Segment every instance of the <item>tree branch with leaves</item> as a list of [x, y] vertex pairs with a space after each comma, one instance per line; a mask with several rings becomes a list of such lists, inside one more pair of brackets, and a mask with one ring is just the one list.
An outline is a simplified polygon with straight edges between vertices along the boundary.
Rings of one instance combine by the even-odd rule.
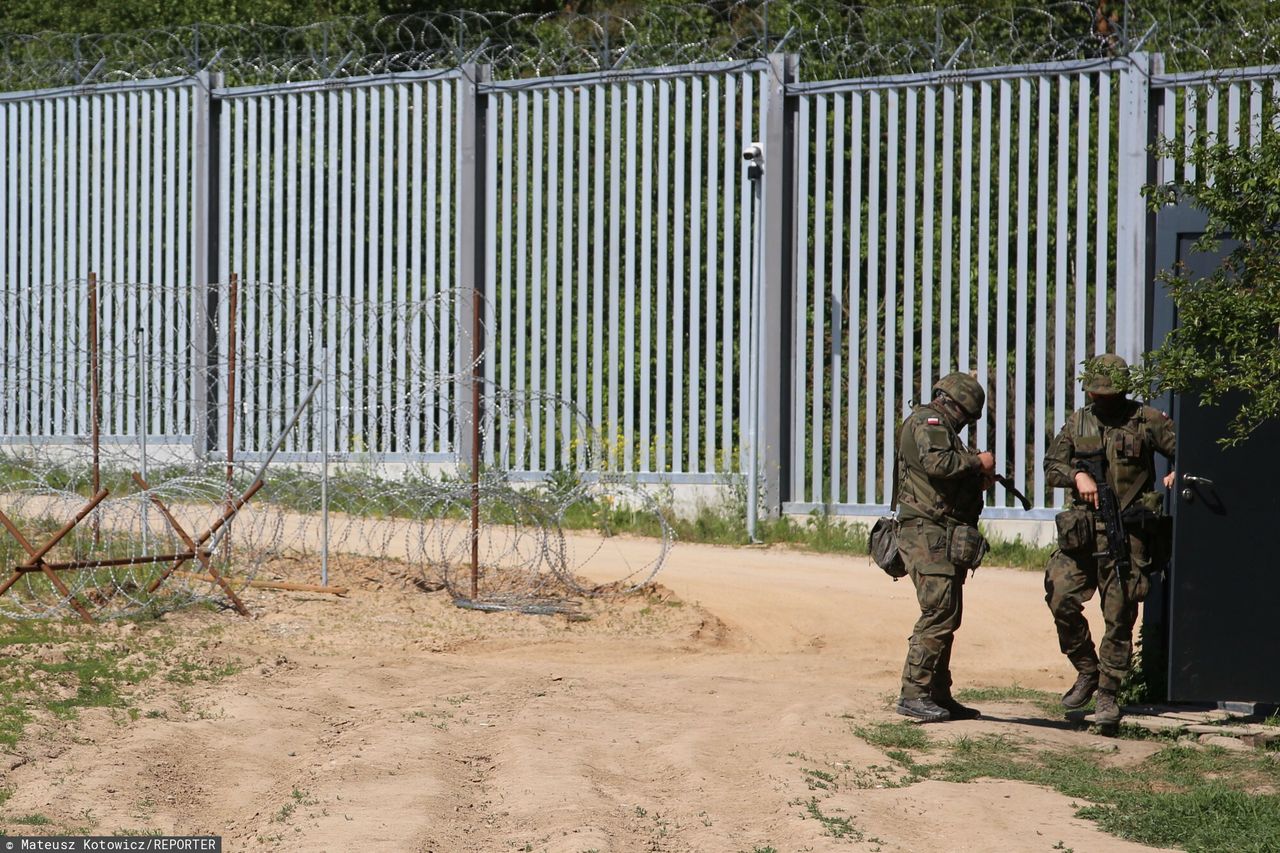
[[1168, 139], [1156, 145], [1156, 156], [1185, 158], [1195, 166], [1194, 179], [1148, 186], [1145, 191], [1154, 210], [1170, 204], [1189, 204], [1207, 214], [1206, 234], [1194, 244], [1193, 251], [1216, 252], [1225, 238], [1239, 243], [1208, 276], [1193, 278], [1183, 266], [1162, 274], [1160, 280], [1174, 302], [1177, 326], [1134, 372], [1131, 379], [1135, 388], [1148, 388], [1155, 394], [1171, 391], [1196, 397], [1203, 404], [1216, 404], [1229, 397], [1242, 403], [1221, 443], [1238, 444], [1263, 423], [1280, 417], [1280, 133], [1268, 127], [1257, 146], [1241, 146], [1200, 136], [1188, 150], [1180, 143]]

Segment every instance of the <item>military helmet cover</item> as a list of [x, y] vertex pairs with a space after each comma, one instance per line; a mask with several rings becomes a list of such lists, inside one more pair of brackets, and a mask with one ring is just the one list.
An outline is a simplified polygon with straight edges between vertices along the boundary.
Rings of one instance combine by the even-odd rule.
[[940, 378], [932, 389], [935, 394], [940, 391], [944, 393], [958, 404], [968, 417], [975, 420], [981, 416], [985, 405], [985, 391], [975, 378], [967, 373], [956, 372]]
[[1102, 395], [1113, 395], [1122, 394], [1127, 391], [1128, 364], [1120, 355], [1106, 353], [1086, 362], [1085, 369], [1081, 376], [1081, 381], [1086, 392]]

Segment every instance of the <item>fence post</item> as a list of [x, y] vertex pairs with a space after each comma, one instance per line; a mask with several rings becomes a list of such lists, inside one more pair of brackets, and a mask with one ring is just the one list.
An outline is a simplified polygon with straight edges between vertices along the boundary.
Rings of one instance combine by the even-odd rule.
[[1150, 75], [1162, 64], [1162, 57], [1139, 52], [1129, 55], [1127, 65], [1119, 73], [1119, 99], [1117, 169], [1115, 316], [1116, 330], [1116, 352], [1132, 363], [1142, 356], [1146, 339], [1148, 304], [1148, 285], [1153, 264], [1155, 231], [1153, 217], [1149, 212], [1141, 190], [1145, 184], [1154, 180], [1155, 161], [1148, 148], [1153, 140]]
[[480, 88], [491, 79], [491, 66], [465, 63], [461, 68], [461, 94], [458, 101], [459, 143], [459, 182], [457, 227], [459, 232], [458, 337], [456, 384], [455, 448], [460, 465], [476, 474], [480, 397], [477, 377], [483, 377], [483, 305], [487, 284], [485, 280], [486, 214], [485, 210], [487, 161], [486, 133], [488, 97]]
[[760, 366], [758, 378], [761, 401], [760, 427], [756, 439], [759, 445], [765, 509], [769, 516], [776, 517], [788, 496], [783, 492], [790, 480], [786, 473], [791, 436], [792, 403], [789, 349], [794, 271], [794, 219], [793, 215], [794, 111], [786, 96], [786, 85], [794, 80], [799, 58], [793, 54], [769, 54], [764, 124], [765, 164], [763, 176], [763, 240], [761, 270]]
[[219, 156], [219, 104], [212, 96], [212, 89], [222, 86], [221, 73], [199, 72], [196, 76], [192, 107], [192, 226], [191, 291], [193, 304], [191, 340], [191, 408], [193, 448], [197, 460], [205, 459], [209, 450], [216, 446], [216, 413], [215, 374], [217, 340], [211, 334], [212, 318], [211, 305], [217, 301], [213, 287], [217, 281], [218, 209], [220, 193]]

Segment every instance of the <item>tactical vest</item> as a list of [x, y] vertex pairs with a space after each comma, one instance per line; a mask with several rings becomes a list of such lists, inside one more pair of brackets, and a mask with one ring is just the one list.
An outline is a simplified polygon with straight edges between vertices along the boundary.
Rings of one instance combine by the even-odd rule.
[[984, 493], [981, 488], [981, 475], [976, 473], [950, 478], [931, 477], [921, 468], [921, 450], [914, 436], [919, 428], [932, 431], [941, 438], [944, 430], [946, 445], [956, 452], [966, 454], [972, 453], [961, 440], [943, 413], [929, 405], [922, 405], [913, 410], [903, 423], [899, 433], [898, 460], [900, 519], [926, 518], [943, 525], [949, 521], [976, 525], [984, 505]]
[[1126, 401], [1126, 406], [1113, 416], [1102, 418], [1091, 404], [1074, 413], [1071, 418], [1073, 454], [1073, 461], [1102, 447], [1104, 454], [1106, 479], [1118, 498], [1122, 509], [1129, 507], [1140, 495], [1153, 492], [1155, 484], [1154, 445], [1148, 427], [1148, 408], [1136, 401]]

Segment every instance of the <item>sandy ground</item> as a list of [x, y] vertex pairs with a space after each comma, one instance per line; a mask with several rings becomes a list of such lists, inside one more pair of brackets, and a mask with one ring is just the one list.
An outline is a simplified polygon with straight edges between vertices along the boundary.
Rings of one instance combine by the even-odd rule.
[[[352, 586], [348, 597], [251, 591], [253, 620], [201, 610], [169, 615], [165, 625], [140, 629], [210, 638], [201, 653], [244, 663], [243, 671], [215, 683], [145, 685], [133, 699], [141, 713], [132, 723], [86, 711], [69, 731], [32, 736], [0, 770], [0, 785], [13, 790], [6, 813], [36, 813], [97, 833], [151, 831], [221, 834], [225, 850], [622, 851], [882, 850], [887, 851], [1127, 851], [1149, 849], [1108, 836], [1075, 816], [1070, 798], [1011, 781], [874, 787], [875, 776], [890, 760], [851, 731], [857, 725], [898, 719], [890, 708], [916, 607], [909, 582], [894, 583], [864, 560], [765, 550], [678, 545], [652, 594], [588, 606], [590, 621], [459, 610], [440, 592], [427, 592], [383, 567], [353, 561], [336, 565], [333, 581]], [[1071, 680], [1055, 643], [1038, 573], [984, 567], [966, 587], [967, 610], [954, 658], [957, 687], [1019, 685], [1058, 692]], [[1032, 704], [984, 705], [985, 719], [929, 727], [937, 739], [998, 732], [1016, 739], [1091, 746], [1103, 739], [1039, 717]], [[833, 839], [804, 805], [817, 795], [822, 813], [848, 818], [864, 840]], [[591, 563], [605, 578], [610, 561], [643, 560], [652, 543], [618, 541]], [[825, 769], [841, 779], [835, 792], [811, 790], [804, 770]], [[1119, 747], [1138, 756], [1151, 745], [1124, 740]], [[317, 567], [299, 564], [288, 574], [315, 577]]]

